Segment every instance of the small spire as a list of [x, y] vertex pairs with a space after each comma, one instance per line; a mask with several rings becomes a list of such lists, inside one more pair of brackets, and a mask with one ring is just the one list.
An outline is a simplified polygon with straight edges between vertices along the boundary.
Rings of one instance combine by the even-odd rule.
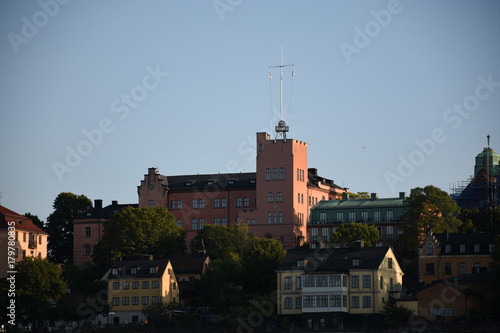
[[489, 149], [490, 143], [490, 135], [487, 135], [487, 143]]

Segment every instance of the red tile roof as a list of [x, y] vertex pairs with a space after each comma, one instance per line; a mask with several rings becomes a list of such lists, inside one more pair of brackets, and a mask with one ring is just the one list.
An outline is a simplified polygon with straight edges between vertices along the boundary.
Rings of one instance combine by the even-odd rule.
[[[32, 221], [32, 220], [9, 209], [1, 205], [0, 206], [0, 229], [5, 229], [9, 226], [7, 222], [14, 221], [16, 230], [28, 231], [37, 233], [46, 234], [43, 230], [36, 226]], [[22, 224], [18, 221], [22, 219]]]

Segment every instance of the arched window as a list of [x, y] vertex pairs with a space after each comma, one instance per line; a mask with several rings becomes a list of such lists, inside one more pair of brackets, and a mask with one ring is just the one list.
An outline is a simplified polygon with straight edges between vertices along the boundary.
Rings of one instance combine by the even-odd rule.
[[426, 254], [429, 255], [433, 255], [433, 248], [434, 248], [433, 244], [429, 242], [427, 245], [427, 249]]

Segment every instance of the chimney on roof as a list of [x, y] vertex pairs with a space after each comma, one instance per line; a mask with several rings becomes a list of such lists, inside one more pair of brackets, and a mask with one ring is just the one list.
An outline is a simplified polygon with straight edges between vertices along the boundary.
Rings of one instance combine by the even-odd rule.
[[349, 194], [347, 192], [343, 192], [342, 195], [342, 200], [349, 200]]
[[102, 205], [103, 201], [102, 199], [95, 199], [94, 202], [94, 208], [98, 209], [102, 209]]
[[364, 241], [360, 239], [359, 239], [355, 241], [354, 248], [359, 250], [364, 248]]
[[113, 200], [112, 203], [113, 207], [114, 206], [118, 205], [118, 201], [117, 200]]
[[405, 199], [406, 197], [406, 193], [404, 192], [399, 192], [399, 198], [401, 199]]
[[149, 260], [149, 261], [153, 260], [153, 255], [151, 254], [144, 254], [143, 257], [144, 260]]
[[378, 197], [377, 193], [371, 193], [371, 200], [377, 200], [378, 198]]

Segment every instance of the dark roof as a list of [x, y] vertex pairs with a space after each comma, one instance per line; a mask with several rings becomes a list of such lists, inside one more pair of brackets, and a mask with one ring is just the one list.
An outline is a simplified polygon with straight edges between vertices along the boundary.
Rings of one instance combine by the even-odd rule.
[[[489, 244], [494, 244], [496, 239], [497, 235], [493, 233], [484, 233], [469, 232], [465, 233], [439, 233], [433, 234], [439, 242], [441, 247], [440, 255], [450, 255], [479, 254], [490, 254], [489, 248]], [[480, 244], [480, 251], [477, 253], [474, 248], [474, 244]], [[465, 243], [465, 252], [460, 252], [460, 245]], [[445, 252], [446, 250], [446, 244], [452, 245], [449, 253]]]
[[[302, 260], [307, 260], [305, 271], [311, 273], [314, 269], [314, 273], [327, 272], [347, 272], [351, 269], [375, 269], [379, 267], [386, 255], [390, 247], [366, 247], [361, 249], [349, 248], [301, 249], [294, 249], [288, 250], [284, 258], [278, 266], [277, 270], [294, 270], [299, 269], [296, 262]], [[359, 265], [353, 267], [353, 259], [359, 259]]]
[[114, 214], [127, 207], [131, 207], [136, 208], [140, 205], [136, 204], [118, 204], [115, 200], [112, 204], [102, 208], [94, 207], [87, 210], [86, 212], [79, 215], [74, 220], [82, 219], [97, 218], [107, 219], [111, 218]]
[[226, 173], [208, 174], [186, 175], [168, 176], [160, 175], [159, 177], [167, 187], [169, 191], [172, 190], [187, 190], [185, 191], [201, 190], [208, 191], [213, 190], [217, 190], [222, 188], [227, 189], [254, 188], [256, 187], [256, 172], [250, 172], [248, 173]]
[[0, 229], [7, 229], [9, 226], [8, 222], [15, 221], [15, 229], [18, 230], [33, 232], [36, 233], [45, 234], [47, 233], [33, 223], [32, 220], [9, 209], [5, 207], [0, 205]]
[[484, 296], [483, 294], [477, 292], [467, 288], [467, 287], [455, 284], [453, 281], [445, 280], [439, 280], [437, 281], [436, 281], [430, 286], [424, 289], [419, 291], [417, 294], [417, 299], [419, 294], [425, 291], [429, 288], [431, 288], [437, 284], [441, 283], [464, 294], [465, 295], [471, 296], [475, 296], [481, 298], [485, 297]]
[[186, 254], [179, 254], [175, 255], [171, 255], [170, 259], [173, 269], [176, 274], [186, 274], [190, 273], [201, 274], [204, 269], [204, 264], [208, 257], [208, 255], [204, 254], [192, 254], [194, 255]]
[[337, 200], [331, 200], [318, 202], [312, 209], [317, 210], [326, 210], [330, 209], [332, 210], [355, 209], [365, 209], [378, 208], [401, 207], [405, 207], [408, 205], [404, 202], [405, 198], [379, 198], [375, 199], [359, 199]]
[[317, 174], [317, 169], [313, 168], [309, 168], [308, 171], [308, 184], [311, 188], [312, 187], [320, 188], [319, 184], [325, 185], [338, 189], [345, 190], [345, 188], [343, 188], [335, 184], [333, 180], [322, 177]]
[[[124, 279], [139, 278], [158, 277], [162, 277], [170, 260], [166, 259], [156, 259], [154, 260], [138, 260], [118, 261], [113, 264], [110, 269], [105, 275], [102, 279]], [[150, 273], [150, 267], [156, 267], [155, 273]], [[113, 274], [113, 268], [118, 268], [118, 274]], [[135, 274], [132, 273], [132, 268], [137, 268], [137, 273]]]

